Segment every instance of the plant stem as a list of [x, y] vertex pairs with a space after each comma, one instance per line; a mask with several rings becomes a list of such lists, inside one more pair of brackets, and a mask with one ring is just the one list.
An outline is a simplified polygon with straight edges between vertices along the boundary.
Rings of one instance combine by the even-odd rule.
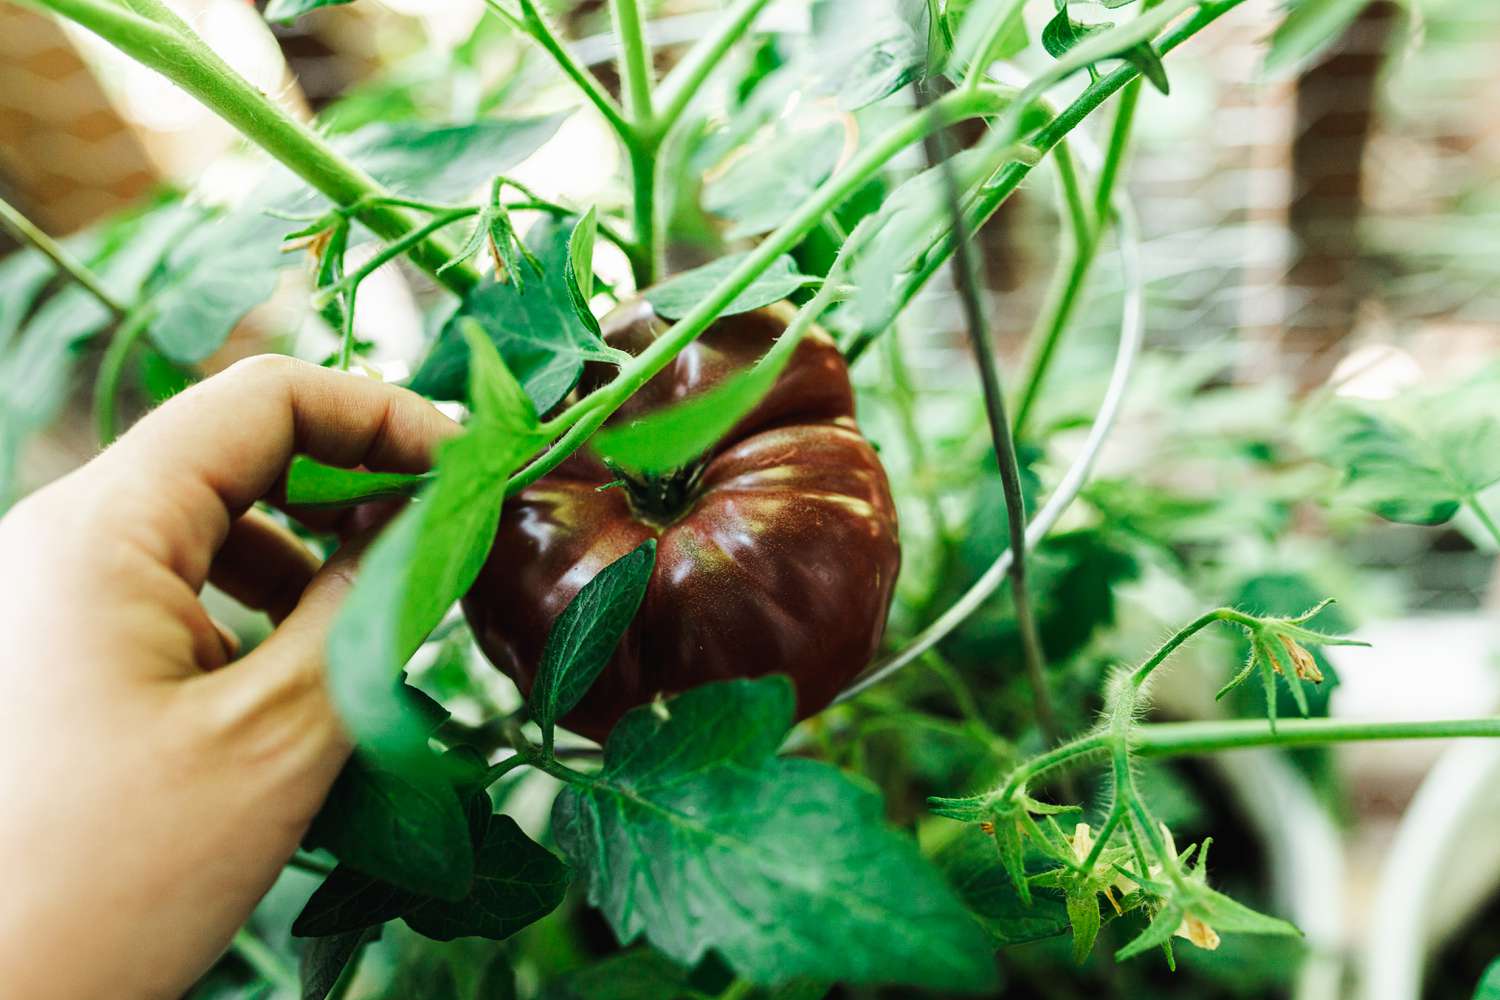
[[531, 763], [525, 754], [519, 752], [489, 767], [483, 778], [483, 784], [487, 787], [516, 768]]
[[737, 0], [714, 33], [698, 40], [664, 80], [659, 91], [661, 106], [655, 122], [657, 134], [663, 136], [671, 130], [708, 76], [736, 41], [744, 35], [756, 17], [768, 4], [770, 0]]
[[62, 246], [8, 202], [0, 197], [0, 224], [19, 240], [32, 246], [50, 260], [70, 279], [94, 297], [118, 319], [123, 318], [129, 309], [103, 287], [101, 279]]
[[991, 56], [1016, 9], [1023, 4], [1025, 0], [1009, 0], [995, 11], [979, 47], [975, 50], [973, 63], [967, 69], [962, 85], [963, 89], [972, 90], [977, 89], [984, 79], [986, 70], [992, 61]]
[[461, 207], [436, 216], [429, 221], [381, 248], [378, 252], [358, 268], [338, 281], [320, 290], [315, 305], [328, 302], [334, 295], [356, 291], [361, 283], [386, 264], [408, 252], [442, 229], [480, 213], [481, 209], [477, 207]]
[[656, 201], [658, 156], [656, 147], [633, 141], [627, 148], [632, 180], [632, 215], [635, 237], [628, 254], [637, 288], [644, 288], [654, 284], [660, 271], [661, 250]]
[[1131, 750], [1141, 756], [1162, 757], [1267, 746], [1288, 747], [1362, 741], [1469, 738], [1500, 738], [1500, 717], [1450, 720], [1375, 722], [1321, 718], [1280, 720], [1274, 733], [1265, 720], [1241, 720], [1158, 723], [1137, 726], [1131, 736]]
[[964, 94], [953, 92], [936, 101], [927, 112], [912, 113], [864, 148], [840, 171], [832, 176], [687, 314], [662, 333], [646, 350], [622, 366], [616, 378], [544, 425], [544, 430], [563, 433], [553, 446], [510, 480], [506, 495], [512, 496], [557, 466], [603, 424], [604, 420], [712, 323], [721, 311], [776, 259], [793, 248], [830, 211], [860, 187], [891, 158], [922, 137], [935, 124], [979, 116], [994, 109], [994, 97], [986, 93]]
[[1111, 749], [1113, 745], [1113, 735], [1108, 732], [1094, 732], [1060, 745], [1018, 766], [1001, 789], [1000, 798], [1006, 799], [1037, 777], [1052, 770], [1075, 762], [1084, 757]]
[[310, 874], [325, 876], [329, 875], [334, 871], [334, 866], [321, 861], [300, 851], [287, 860], [288, 866]]
[[[415, 228], [413, 220], [401, 211], [378, 200], [389, 193], [368, 174], [333, 149], [316, 131], [291, 117], [221, 59], [196, 36], [150, 20], [107, 0], [34, 0], [39, 4], [94, 32], [137, 61], [163, 74], [293, 171], [307, 183], [340, 205], [354, 206], [357, 218], [383, 240], [398, 240]], [[434, 275], [453, 254], [453, 249], [434, 239], [412, 247], [412, 260]], [[460, 295], [478, 283], [478, 274], [470, 268], [458, 267], [446, 271], [438, 280]]]
[[118, 409], [117, 398], [126, 363], [133, 348], [148, 329], [152, 313], [149, 305], [143, 305], [130, 313], [118, 326], [112, 336], [101, 360], [95, 382], [93, 408], [99, 447], [106, 447], [115, 440], [118, 432]]
[[643, 31], [638, 0], [611, 0], [611, 13], [620, 45], [619, 65], [626, 117], [639, 135], [651, 136], [654, 132], [654, 113], [652, 103], [652, 53]]
[[[1098, 79], [1027, 140], [1030, 146], [1044, 154], [1053, 148], [1107, 99], [1140, 75], [1135, 65], [1126, 63]], [[969, 231], [977, 231], [1014, 192], [1033, 168], [1033, 163], [1017, 161], [1006, 165], [990, 184], [984, 187], [968, 212]], [[1160, 54], [1165, 55], [1245, 0], [1218, 0], [1201, 4], [1197, 11], [1169, 30], [1154, 44]], [[938, 238], [922, 257], [922, 266], [905, 279], [898, 302], [903, 310], [952, 253], [953, 243], [951, 233]], [[854, 339], [844, 353], [851, 363], [856, 360], [874, 339], [875, 333], [865, 333]]]
[[279, 955], [246, 928], [240, 928], [232, 938], [231, 947], [240, 958], [264, 979], [280, 989], [295, 991], [300, 989], [299, 979], [295, 971], [288, 966]]
[[638, 0], [611, 0], [611, 13], [620, 45], [619, 66], [626, 118], [632, 131], [625, 140], [632, 179], [632, 216], [635, 232], [635, 252], [630, 258], [637, 287], [646, 287], [656, 281], [661, 257], [656, 205], [657, 167], [660, 138], [654, 116], [652, 96], [652, 53], [643, 31]]
[[[1059, 344], [1083, 291], [1108, 219], [1109, 203], [1128, 142], [1141, 86], [1140, 77], [1125, 85], [1099, 174], [1091, 217], [1083, 204], [1076, 199], [1077, 179], [1071, 180], [1072, 192], [1063, 201], [1069, 212], [1074, 237], [1064, 277], [1056, 295], [1050, 298], [1033, 338], [1037, 344], [1019, 397], [1015, 425], [1017, 436], [1023, 434]], [[1054, 151], [1065, 192], [1069, 189], [1072, 166], [1063, 144], [1059, 144]]]
[[1476, 495], [1470, 494], [1466, 499], [1467, 504], [1476, 517], [1486, 529], [1496, 545], [1500, 547], [1500, 527], [1494, 520]]
[[1233, 608], [1221, 607], [1204, 614], [1176, 632], [1143, 663], [1131, 673], [1130, 682], [1132, 688], [1139, 689], [1150, 674], [1168, 658], [1174, 651], [1195, 634], [1215, 622], [1225, 621], [1250, 627], [1257, 625], [1257, 620]]
[[629, 143], [633, 137], [633, 129], [614, 100], [592, 72], [577, 60], [553, 31], [532, 0], [520, 0], [524, 20], [520, 22], [497, 0], [485, 0], [488, 9], [497, 16], [531, 37], [547, 52], [562, 71], [595, 107], [623, 142]]
[[[924, 147], [929, 165], [940, 167], [944, 194], [953, 227], [955, 250], [953, 269], [961, 300], [971, 349], [978, 365], [991, 438], [1003, 488], [1012, 557], [1008, 573], [1026, 669], [1033, 696], [1038, 726], [1048, 746], [1059, 742], [1060, 733], [1047, 682], [1044, 657], [1032, 610], [1026, 575], [1026, 509], [1020, 484], [1019, 465], [1007, 416], [993, 345], [987, 328], [957, 179], [944, 147], [945, 124], [937, 126], [924, 137]], [[925, 88], [918, 88], [919, 97], [926, 108]]]

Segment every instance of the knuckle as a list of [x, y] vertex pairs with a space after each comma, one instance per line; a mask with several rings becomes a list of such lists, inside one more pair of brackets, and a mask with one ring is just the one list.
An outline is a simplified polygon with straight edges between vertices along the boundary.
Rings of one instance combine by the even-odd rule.
[[285, 355], [271, 354], [260, 354], [239, 360], [225, 370], [224, 377], [238, 381], [259, 383], [287, 381], [304, 369], [306, 363]]

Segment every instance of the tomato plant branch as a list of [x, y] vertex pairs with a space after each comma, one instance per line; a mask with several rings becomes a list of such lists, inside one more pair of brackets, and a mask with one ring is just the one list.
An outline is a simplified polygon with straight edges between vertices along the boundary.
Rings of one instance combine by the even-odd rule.
[[[67, 18], [92, 31], [140, 63], [158, 71], [340, 206], [359, 206], [355, 214], [373, 233], [387, 240], [401, 239], [417, 224], [402, 211], [379, 202], [378, 198], [389, 194], [376, 180], [333, 148], [315, 130], [291, 117], [188, 30], [156, 22], [107, 0], [27, 0]], [[453, 249], [434, 239], [412, 246], [411, 259], [434, 276], [453, 255]], [[458, 267], [445, 271], [438, 280], [460, 295], [478, 283], [478, 274], [470, 268]]]
[[283, 961], [280, 956], [256, 936], [247, 928], [240, 928], [231, 940], [231, 948], [254, 972], [279, 990], [300, 991], [300, 983], [296, 972]]
[[[945, 126], [939, 126], [924, 136], [924, 148], [929, 164], [939, 168], [955, 241], [953, 270], [960, 295], [968, 338], [978, 366], [989, 429], [1002, 484], [1012, 559], [1008, 570], [1015, 613], [1038, 725], [1048, 745], [1057, 743], [1060, 735], [1046, 676], [1044, 657], [1034, 618], [1026, 576], [1026, 509], [1020, 483], [1019, 464], [1008, 420], [994, 348], [989, 335], [965, 221], [959, 186], [944, 146]], [[925, 107], [925, 90], [919, 86], [917, 94]]]
[[0, 197], [0, 225], [22, 242], [30, 245], [50, 260], [67, 277], [91, 295], [117, 319], [124, 318], [129, 308], [115, 298], [103, 285], [102, 280], [60, 244], [8, 202]]
[[652, 96], [652, 52], [644, 34], [638, 0], [610, 0], [611, 14], [620, 46], [619, 64], [626, 116], [634, 128], [645, 134], [653, 132], [654, 114]]
[[[1070, 196], [1063, 201], [1069, 212], [1073, 237], [1062, 280], [1044, 310], [1033, 338], [1036, 344], [1019, 397], [1015, 421], [1016, 435], [1023, 435], [1060, 341], [1080, 299], [1097, 253], [1119, 169], [1127, 147], [1141, 86], [1140, 77], [1129, 82], [1123, 90], [1102, 165], [1099, 170], [1092, 217], [1081, 202]], [[1060, 143], [1054, 151], [1065, 190], [1068, 186], [1067, 176], [1071, 169], [1064, 145]]]
[[659, 90], [661, 106], [655, 121], [656, 134], [664, 136], [676, 123], [708, 76], [720, 62], [733, 44], [745, 34], [756, 17], [768, 4], [770, 0], [737, 0], [714, 32], [698, 41], [666, 76]]
[[1495, 541], [1496, 545], [1500, 547], [1500, 528], [1479, 499], [1477, 495], [1471, 494], [1464, 499], [1466, 503], [1475, 516], [1488, 532], [1491, 538]]
[[118, 434], [118, 389], [131, 351], [146, 332], [153, 314], [149, 304], [144, 304], [127, 315], [120, 323], [112, 336], [101, 360], [95, 383], [93, 403], [94, 419], [99, 444], [102, 448], [113, 442]]
[[[1125, 392], [1144, 337], [1145, 301], [1139, 258], [1139, 240], [1134, 212], [1124, 194], [1116, 191], [1114, 219], [1120, 234], [1119, 242], [1124, 291], [1120, 340], [1109, 382], [1081, 451], [1028, 526], [1025, 545], [1032, 548], [1048, 533], [1081, 490], [1119, 414]], [[951, 633], [989, 598], [1006, 578], [1013, 552], [1009, 547], [958, 600], [899, 649], [880, 658], [841, 692], [835, 701], [847, 701], [904, 668]]]
[[652, 95], [652, 53], [643, 31], [638, 0], [611, 0], [611, 14], [620, 46], [618, 62], [624, 100], [625, 116], [630, 128], [629, 134], [623, 137], [631, 172], [632, 208], [636, 251], [631, 257], [632, 268], [638, 287], [653, 284], [658, 276], [661, 253], [657, 215], [658, 157], [660, 137], [656, 126]]
[[961, 85], [965, 90], [973, 90], [978, 88], [986, 77], [986, 73], [1000, 40], [1004, 35], [1015, 12], [1025, 0], [1009, 0], [999, 6], [992, 14], [980, 44], [974, 53], [973, 63], [967, 68], [966, 75]]
[[787, 253], [833, 209], [858, 189], [885, 164], [937, 125], [993, 112], [997, 98], [983, 91], [976, 93], [953, 92], [933, 103], [928, 111], [913, 113], [886, 131], [823, 184], [686, 315], [676, 321], [642, 353], [623, 365], [615, 378], [543, 426], [544, 431], [563, 434], [554, 445], [512, 479], [506, 495], [515, 494], [557, 466], [603, 424], [610, 415], [715, 320], [725, 307], [783, 254]]
[[479, 214], [481, 210], [478, 206], [456, 208], [435, 216], [427, 222], [383, 247], [360, 267], [337, 282], [320, 290], [314, 304], [320, 307], [336, 295], [354, 291], [367, 279], [383, 266], [404, 255], [439, 231], [458, 222]]
[[591, 104], [595, 107], [621, 140], [628, 143], [632, 140], [633, 130], [620, 108], [593, 73], [576, 59], [552, 29], [535, 5], [534, 0], [520, 0], [522, 15], [519, 19], [497, 0], [485, 0], [487, 8], [497, 16], [538, 43]]
[[[1141, 75], [1135, 64], [1126, 63], [1101, 76], [1025, 141], [1042, 154], [1050, 151], [1110, 97]], [[976, 232], [1014, 192], [1034, 167], [1034, 163], [1017, 160], [1008, 164], [985, 186], [968, 210], [969, 232]], [[1201, 4], [1194, 13], [1169, 29], [1154, 44], [1159, 54], [1166, 55], [1245, 0], [1218, 0]], [[946, 233], [939, 237], [921, 258], [922, 265], [905, 279], [898, 300], [900, 308], [904, 308], [951, 255], [953, 247], [952, 234]], [[851, 363], [866, 349], [873, 335], [864, 335], [854, 341], [845, 352]]]

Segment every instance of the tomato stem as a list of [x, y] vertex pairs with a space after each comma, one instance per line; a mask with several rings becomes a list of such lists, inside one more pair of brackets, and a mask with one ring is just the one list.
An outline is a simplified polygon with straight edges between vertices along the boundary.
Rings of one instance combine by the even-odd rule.
[[67, 277], [95, 298], [117, 319], [123, 318], [129, 309], [104, 287], [102, 280], [59, 243], [7, 201], [0, 197], [0, 226], [13, 234], [18, 240], [31, 246], [48, 258]]
[[[138, 62], [157, 71], [199, 101], [335, 203], [351, 208], [360, 221], [382, 239], [399, 240], [417, 227], [408, 214], [379, 200], [390, 195], [376, 180], [329, 145], [317, 131], [294, 118], [231, 67], [175, 16], [158, 20], [105, 0], [34, 0], [38, 4], [90, 30]], [[466, 266], [441, 270], [454, 253], [452, 247], [433, 237], [409, 248], [413, 261], [458, 295], [463, 294], [479, 282], [478, 273]], [[153, 11], [161, 5], [145, 4]]]
[[1033, 339], [1036, 344], [1020, 394], [1015, 419], [1015, 434], [1023, 436], [1059, 343], [1084, 289], [1109, 218], [1109, 204], [1129, 140], [1142, 81], [1137, 77], [1124, 87], [1096, 184], [1092, 215], [1076, 197], [1078, 185], [1066, 144], [1060, 143], [1054, 152], [1063, 189], [1069, 195], [1064, 199], [1073, 232], [1073, 239], [1066, 267], [1059, 270], [1064, 277], [1039, 319]]

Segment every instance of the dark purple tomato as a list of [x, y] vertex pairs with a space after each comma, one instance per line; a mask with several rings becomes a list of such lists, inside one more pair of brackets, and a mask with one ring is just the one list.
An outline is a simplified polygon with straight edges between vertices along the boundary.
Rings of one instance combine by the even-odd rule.
[[[492, 554], [463, 605], [484, 654], [529, 693], [550, 625], [583, 586], [603, 568], [650, 538], [658, 540], [656, 563], [642, 606], [597, 682], [563, 724], [599, 741], [627, 709], [708, 681], [783, 673], [795, 682], [799, 718], [818, 712], [870, 661], [881, 639], [900, 562], [896, 514], [886, 476], [876, 453], [855, 424], [853, 395], [845, 362], [827, 335], [815, 329], [807, 335], [766, 397], [690, 469], [600, 490], [621, 476], [582, 450], [506, 504]], [[787, 326], [792, 310], [783, 304], [718, 320], [620, 409], [611, 421], [627, 420], [700, 393], [760, 358]], [[631, 300], [601, 320], [607, 342], [633, 354], [645, 349], [667, 326], [644, 300]], [[602, 367], [586, 371], [579, 391], [588, 393], [612, 374]]]

